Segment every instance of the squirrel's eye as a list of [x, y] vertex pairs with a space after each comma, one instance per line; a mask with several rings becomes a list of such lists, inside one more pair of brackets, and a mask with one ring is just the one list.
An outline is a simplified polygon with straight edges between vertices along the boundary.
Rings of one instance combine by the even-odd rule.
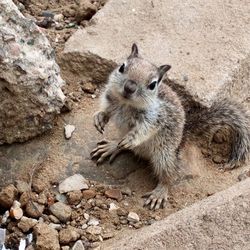
[[154, 90], [155, 87], [157, 83], [157, 81], [154, 81], [148, 85], [148, 87], [150, 90]]
[[124, 63], [120, 66], [119, 71], [120, 73], [124, 73], [125, 65]]

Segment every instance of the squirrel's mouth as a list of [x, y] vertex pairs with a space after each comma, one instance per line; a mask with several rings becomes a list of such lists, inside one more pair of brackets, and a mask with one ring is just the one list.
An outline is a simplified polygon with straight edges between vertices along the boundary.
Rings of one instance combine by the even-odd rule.
[[132, 94], [131, 94], [124, 92], [120, 95], [125, 99], [131, 99], [132, 98]]

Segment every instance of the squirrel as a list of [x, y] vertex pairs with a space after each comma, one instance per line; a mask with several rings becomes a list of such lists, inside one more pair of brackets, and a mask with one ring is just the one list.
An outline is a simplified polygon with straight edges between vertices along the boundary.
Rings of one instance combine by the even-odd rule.
[[171, 66], [167, 64], [159, 67], [142, 58], [139, 54], [137, 45], [133, 43], [131, 53], [123, 64], [115, 68], [109, 76], [105, 89], [101, 96], [101, 110], [94, 115], [94, 125], [99, 132], [103, 134], [105, 125], [109, 122], [110, 118], [114, 119], [116, 125], [120, 133], [120, 140], [114, 141], [103, 140], [97, 143], [97, 147], [91, 152], [92, 159], [97, 158], [97, 164], [101, 163], [109, 156], [111, 163], [119, 153], [124, 150], [130, 150], [138, 156], [147, 160], [151, 163], [154, 172], [158, 179], [158, 184], [154, 190], [146, 194], [145, 206], [149, 206], [150, 209], [155, 209], [164, 208], [167, 204], [169, 196], [169, 189], [173, 178], [179, 174], [181, 166], [179, 158], [179, 150], [184, 136], [195, 134], [204, 133], [210, 136], [217, 129], [227, 125], [232, 129], [234, 137], [228, 163], [231, 169], [244, 163], [250, 150], [250, 136], [249, 115], [239, 104], [235, 104], [225, 100], [215, 102], [208, 110], [202, 110], [187, 118], [181, 101], [177, 94], [167, 85], [162, 83], [164, 77]]

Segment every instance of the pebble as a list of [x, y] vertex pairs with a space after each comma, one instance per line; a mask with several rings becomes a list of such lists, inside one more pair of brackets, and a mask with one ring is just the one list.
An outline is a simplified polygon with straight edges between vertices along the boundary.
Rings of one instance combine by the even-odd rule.
[[60, 220], [60, 221], [65, 223], [66, 222], [70, 219], [72, 211], [71, 207], [69, 207], [69, 206], [65, 204], [60, 202], [57, 202], [55, 203], [49, 207], [50, 212]]
[[66, 139], [70, 139], [71, 138], [73, 133], [75, 130], [75, 126], [73, 125], [68, 124], [68, 126], [67, 124], [64, 128], [65, 136]]
[[53, 15], [55, 14], [50, 11], [43, 11], [42, 14], [42, 16], [52, 18], [54, 18], [55, 15]]
[[117, 201], [121, 201], [123, 197], [121, 191], [118, 189], [112, 189], [105, 191], [105, 196], [109, 198], [116, 199]]
[[80, 234], [76, 231], [76, 229], [69, 227], [70, 228], [62, 229], [59, 233], [59, 240], [61, 244], [67, 244], [71, 242], [73, 242], [79, 239], [80, 238]]
[[25, 233], [27, 232], [37, 224], [39, 222], [35, 219], [29, 218], [25, 216], [23, 216], [17, 226]]
[[83, 176], [79, 174], [76, 174], [72, 176], [67, 178], [62, 182], [59, 185], [59, 192], [62, 193], [66, 193], [68, 192], [77, 190], [88, 189], [88, 186], [87, 181]]
[[217, 164], [225, 163], [224, 162], [224, 161], [223, 157], [219, 156], [220, 155], [215, 155], [213, 158], [213, 162]]
[[65, 203], [67, 199], [66, 195], [58, 193], [56, 193], [56, 197], [55, 197], [57, 201], [59, 201], [63, 203]]
[[90, 82], [84, 82], [82, 85], [82, 90], [87, 93], [92, 94], [96, 93], [95, 92], [96, 87]]
[[132, 192], [130, 188], [128, 187], [124, 187], [121, 191], [121, 193], [125, 195], [130, 196], [132, 195]]
[[23, 214], [23, 210], [22, 210], [20, 202], [19, 202], [15, 200], [13, 203], [13, 204], [10, 210], [10, 216], [15, 219], [18, 220], [22, 218]]
[[28, 216], [34, 218], [39, 218], [42, 214], [44, 210], [44, 205], [42, 205], [36, 202], [32, 201], [28, 201], [27, 205], [26, 203], [26, 207], [25, 211]]
[[64, 20], [64, 15], [62, 14], [58, 14], [54, 15], [54, 20], [57, 22], [63, 22]]
[[77, 191], [72, 191], [67, 193], [67, 198], [68, 202], [70, 205], [74, 205], [79, 204], [82, 199], [82, 192], [79, 190], [75, 190]]
[[99, 221], [95, 218], [90, 218], [90, 219], [87, 224], [90, 226], [95, 226], [99, 225]]
[[62, 229], [62, 225], [61, 224], [51, 223], [50, 222], [49, 226], [54, 229], [58, 231]]
[[118, 207], [115, 203], [110, 203], [109, 207], [109, 211], [113, 211], [119, 209], [119, 205]]
[[82, 191], [83, 198], [88, 200], [89, 199], [94, 198], [96, 196], [96, 192], [94, 190], [88, 189], [90, 190], [86, 190]]
[[90, 214], [84, 213], [84, 218], [87, 220], [89, 220], [90, 216], [88, 215]]
[[183, 78], [184, 81], [188, 81], [188, 76], [186, 75], [184, 75]]
[[13, 184], [11, 184], [2, 189], [2, 191], [0, 193], [0, 207], [4, 208], [5, 209], [9, 209], [12, 205], [14, 201], [17, 197], [18, 193], [18, 191]]
[[137, 213], [133, 212], [129, 212], [127, 219], [129, 222], [134, 222], [135, 223], [140, 221], [140, 219]]
[[72, 248], [72, 250], [85, 250], [85, 248], [81, 240], [77, 240], [79, 241], [76, 241]]
[[56, 23], [55, 26], [56, 31], [57, 30], [61, 30], [64, 29], [64, 24], [60, 23]]
[[89, 226], [86, 231], [88, 233], [92, 235], [100, 235], [102, 231], [102, 228], [99, 226]]
[[84, 231], [85, 228], [86, 230], [88, 226], [85, 222], [81, 227]]
[[52, 222], [57, 224], [60, 223], [59, 219], [53, 215], [49, 215], [49, 220]]

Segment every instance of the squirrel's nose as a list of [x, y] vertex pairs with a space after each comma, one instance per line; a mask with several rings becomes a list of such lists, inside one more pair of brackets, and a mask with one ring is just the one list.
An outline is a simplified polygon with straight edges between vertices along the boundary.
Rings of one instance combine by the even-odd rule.
[[133, 80], [130, 80], [126, 81], [126, 82], [124, 86], [124, 91], [125, 93], [130, 95], [134, 93], [136, 91], [137, 87], [137, 86], [136, 82], [132, 81]]

